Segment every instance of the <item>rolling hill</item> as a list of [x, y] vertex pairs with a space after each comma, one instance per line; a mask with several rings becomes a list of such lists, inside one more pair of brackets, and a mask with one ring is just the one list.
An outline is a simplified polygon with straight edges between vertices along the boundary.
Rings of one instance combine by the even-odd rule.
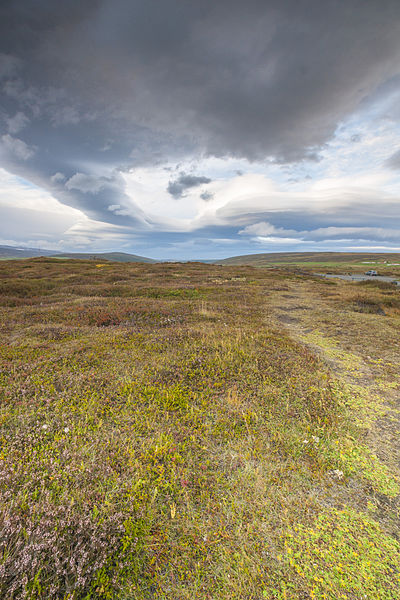
[[34, 248], [28, 248], [16, 247], [5, 245], [0, 245], [0, 259], [28, 258], [36, 257], [41, 256], [50, 256], [55, 254], [53, 250], [40, 249]]
[[107, 260], [117, 262], [130, 262], [153, 263], [160, 262], [150, 258], [132, 254], [121, 252], [110, 252], [108, 253], [60, 253], [52, 255], [56, 258], [59, 258], [95, 260]]
[[4, 245], [0, 245], [0, 259], [19, 259], [39, 257], [43, 256], [48, 257], [73, 259], [106, 260], [118, 262], [131, 262], [154, 263], [159, 261], [150, 258], [122, 252], [95, 253], [76, 253], [72, 252], [64, 253], [54, 252], [54, 250], [31, 248], [16, 247]]
[[253, 266], [294, 265], [302, 263], [306, 266], [308, 264], [317, 264], [342, 263], [351, 264], [382, 262], [387, 261], [389, 262], [400, 263], [400, 254], [390, 253], [357, 253], [335, 252], [289, 252], [285, 253], [266, 253], [236, 256], [225, 259], [214, 261], [215, 264], [228, 265], [249, 265]]

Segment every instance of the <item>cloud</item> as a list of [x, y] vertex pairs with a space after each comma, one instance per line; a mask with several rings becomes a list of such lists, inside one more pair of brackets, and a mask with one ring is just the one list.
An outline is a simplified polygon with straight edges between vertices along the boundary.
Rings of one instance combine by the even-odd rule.
[[156, 7], [146, 0], [103, 0], [65, 8], [44, 0], [32, 11], [30, 0], [22, 0], [16, 4], [8, 2], [3, 10], [1, 38], [7, 54], [3, 71], [8, 77], [8, 94], [21, 103], [50, 117], [49, 123], [79, 125], [91, 114], [106, 130], [108, 121], [119, 120], [119, 130], [123, 132], [139, 125], [149, 129], [149, 137], [166, 134], [173, 140], [189, 137], [193, 146], [212, 154], [259, 158], [270, 156], [283, 160], [315, 159], [319, 149], [333, 134], [338, 123], [398, 70], [400, 52], [398, 31], [399, 3], [389, 0], [378, 3], [353, 0], [340, 4], [333, 0], [310, 0], [305, 4], [291, 0], [277, 1], [249, 0], [245, 5], [237, 0], [203, 1], [201, 6], [194, 0], [189, 0], [183, 5], [173, 0], [166, 0]]
[[171, 180], [168, 185], [167, 190], [174, 198], [181, 198], [184, 194], [186, 190], [191, 188], [201, 186], [199, 185], [210, 183], [211, 179], [207, 177], [203, 176], [196, 176], [188, 174], [182, 172], [177, 179], [173, 181]]
[[78, 124], [81, 120], [81, 116], [79, 114], [78, 110], [73, 106], [62, 106], [58, 111], [54, 111], [52, 118], [52, 122], [54, 126], [74, 125]]
[[308, 242], [319, 243], [320, 241], [327, 242], [342, 242], [357, 239], [361, 241], [381, 240], [396, 241], [400, 240], [400, 228], [396, 229], [376, 227], [342, 227], [334, 226], [322, 227], [310, 230], [294, 229], [286, 229], [282, 227], [277, 227], [266, 222], [258, 222], [239, 231], [239, 235], [246, 235], [251, 236], [254, 241], [261, 242], [270, 241], [289, 244], [295, 242]]
[[400, 246], [394, 247], [393, 246], [371, 245], [366, 244], [362, 246], [349, 246], [348, 249], [350, 251], [356, 251], [367, 252], [365, 251], [376, 252], [380, 253], [383, 252], [388, 253], [393, 252], [395, 253], [400, 252]]
[[392, 169], [400, 169], [400, 149], [385, 161], [385, 166], [386, 166]]
[[118, 204], [114, 205], [112, 205], [108, 206], [108, 210], [112, 212], [117, 215], [129, 215], [129, 210], [121, 208], [122, 207]]
[[10, 54], [0, 53], [0, 80], [5, 79], [9, 77], [14, 76], [18, 70], [21, 66], [22, 61], [18, 58]]
[[120, 173], [114, 171], [108, 176], [78, 172], [68, 178], [62, 173], [58, 172], [52, 175], [50, 179], [53, 185], [53, 194], [61, 201], [66, 200], [68, 204], [73, 200], [74, 205], [94, 219], [107, 222], [111, 219], [118, 225], [121, 217], [128, 217], [132, 227], [147, 228], [149, 222], [144, 213], [125, 192], [125, 182]]
[[351, 135], [350, 141], [353, 143], [357, 143], [361, 141], [362, 139], [362, 134], [358, 133]]
[[23, 140], [14, 137], [8, 134], [1, 136], [2, 145], [5, 150], [9, 152], [13, 155], [18, 159], [25, 161], [31, 158], [35, 153], [35, 149], [28, 146]]
[[[285, 232], [316, 232], [323, 229], [361, 227], [395, 230], [398, 226], [396, 181], [385, 189], [386, 182], [354, 183], [364, 156], [393, 170], [400, 168], [399, 152], [387, 160], [388, 148], [398, 148], [395, 137], [400, 116], [396, 102], [399, 90], [400, 38], [399, 32], [400, 4], [394, 0], [377, 2], [321, 0], [252, 0], [186, 1], [166, 0], [156, 5], [146, 0], [96, 0], [92, 2], [55, 3], [50, 0], [13, 2], [5, 0], [0, 9], [0, 78], [2, 83], [0, 102], [0, 134], [2, 167], [47, 192], [53, 199], [84, 214], [90, 221], [130, 227], [131, 234], [145, 233], [168, 243], [159, 232], [183, 236], [204, 231], [208, 240], [227, 239], [230, 234], [244, 246], [257, 237], [291, 239], [299, 235]], [[148, 188], [138, 178], [131, 194], [124, 175], [146, 171], [158, 176]], [[338, 181], [350, 147], [361, 157], [346, 181]], [[392, 128], [392, 138], [380, 136], [383, 126]], [[334, 234], [332, 229], [325, 234], [334, 239], [351, 231]], [[214, 169], [202, 168], [210, 161], [219, 159]], [[338, 160], [326, 164], [329, 153]], [[380, 235], [358, 231], [354, 235]], [[317, 187], [320, 179], [329, 187]], [[280, 166], [292, 163], [286, 172]], [[185, 202], [173, 202], [185, 196]]]
[[63, 173], [58, 172], [56, 173], [50, 177], [51, 182], [52, 182], [56, 184], [65, 181], [66, 177], [65, 176]]
[[14, 116], [7, 119], [7, 125], [9, 134], [15, 134], [22, 130], [26, 125], [29, 121], [28, 117], [24, 113], [19, 111]]
[[269, 246], [272, 244], [275, 245], [283, 245], [283, 246], [303, 244], [305, 242], [301, 238], [297, 238], [293, 237], [289, 238], [273, 236], [258, 236], [254, 238], [254, 241], [260, 244], [265, 244]]
[[260, 222], [250, 225], [239, 231], [239, 235], [246, 235], [267, 236], [276, 233], [277, 231], [276, 227], [264, 221], [265, 222]]
[[106, 185], [107, 181], [103, 178], [98, 178], [81, 173], [76, 173], [65, 183], [65, 187], [69, 190], [77, 190], [84, 193], [88, 193], [95, 194], [99, 192]]
[[338, 239], [349, 238], [349, 237], [367, 240], [380, 240], [384, 239], [397, 241], [400, 240], [400, 228], [394, 229], [389, 227], [385, 228], [379, 227], [336, 227], [332, 226], [328, 227], [323, 227], [307, 232], [301, 232], [309, 238], [317, 241], [321, 239]]
[[384, 179], [382, 173], [377, 173], [341, 178], [328, 178], [303, 182], [301, 191], [275, 184], [272, 180], [260, 175], [248, 174], [230, 181], [217, 181], [212, 184], [215, 197], [192, 222], [192, 231], [212, 227], [232, 229], [243, 239], [243, 246], [247, 237], [251, 240], [260, 237], [275, 237], [296, 238], [318, 242], [343, 239], [395, 239], [400, 229], [400, 214], [398, 210], [400, 199], [400, 193], [384, 190]]

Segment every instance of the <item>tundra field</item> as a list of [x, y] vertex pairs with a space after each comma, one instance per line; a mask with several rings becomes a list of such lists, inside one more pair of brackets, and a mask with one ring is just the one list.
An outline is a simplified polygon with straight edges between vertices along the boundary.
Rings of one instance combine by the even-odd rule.
[[396, 600], [400, 599], [399, 486], [400, 438], [400, 289], [381, 282], [352, 283], [296, 274], [295, 268], [178, 264], [102, 263], [45, 258], [0, 262], [0, 308], [1, 314], [0, 597], [6, 599], [53, 600], [268, 600]]

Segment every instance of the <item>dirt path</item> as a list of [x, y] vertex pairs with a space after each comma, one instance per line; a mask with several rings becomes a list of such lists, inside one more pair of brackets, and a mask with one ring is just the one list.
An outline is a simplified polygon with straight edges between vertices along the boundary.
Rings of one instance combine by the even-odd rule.
[[[333, 289], [314, 280], [288, 281], [281, 287], [272, 290], [269, 299], [270, 319], [290, 333], [291, 337], [318, 355], [329, 367], [336, 378], [347, 385], [356, 394], [361, 394], [367, 405], [371, 407], [373, 416], [364, 423], [365, 433], [365, 442], [371, 449], [389, 468], [393, 474], [400, 478], [400, 382], [399, 319], [378, 315], [356, 313], [345, 307], [341, 308], [341, 296], [347, 293], [348, 284], [339, 282]], [[400, 520], [400, 506], [398, 498], [388, 504], [383, 498], [381, 510], [397, 514], [396, 521]]]

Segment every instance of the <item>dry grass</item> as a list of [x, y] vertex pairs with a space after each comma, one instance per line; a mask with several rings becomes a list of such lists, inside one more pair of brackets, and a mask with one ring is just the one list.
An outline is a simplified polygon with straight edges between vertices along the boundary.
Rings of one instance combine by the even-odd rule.
[[[348, 319], [396, 319], [396, 297], [386, 296], [387, 289], [374, 290], [371, 302], [384, 303], [387, 316], [354, 312], [354, 298], [372, 293], [310, 281], [301, 303], [291, 298], [299, 280], [280, 271], [193, 264], [144, 265], [34, 259], [1, 262], [1, 365], [2, 403], [1, 506], [3, 534], [1, 538], [0, 597], [10, 599], [149, 599], [188, 600], [356, 598], [365, 583], [364, 598], [398, 599], [399, 546], [390, 535], [391, 515], [381, 518], [379, 499], [390, 504], [399, 491], [389, 465], [374, 455], [364, 440], [366, 416], [362, 393], [358, 405], [323, 356], [276, 320], [274, 302], [297, 303], [292, 313], [303, 328], [309, 319], [328, 332], [337, 325], [324, 305], [339, 306]], [[320, 556], [321, 541], [314, 529], [320, 527], [328, 548], [342, 547], [339, 558], [327, 550]], [[385, 573], [375, 568], [371, 543], [382, 549]], [[307, 550], [301, 560], [293, 556], [304, 543]], [[306, 299], [320, 303], [310, 311]], [[331, 298], [323, 295], [328, 289], [336, 292]]]

